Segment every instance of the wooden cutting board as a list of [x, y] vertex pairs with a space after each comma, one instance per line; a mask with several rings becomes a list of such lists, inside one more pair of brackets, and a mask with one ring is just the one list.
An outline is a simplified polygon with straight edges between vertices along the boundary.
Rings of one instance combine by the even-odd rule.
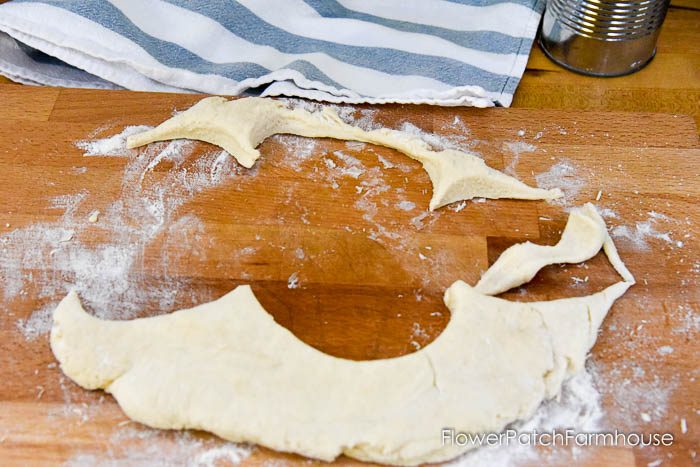
[[[0, 84], [0, 294], [0, 350], [0, 457], [3, 465], [118, 462], [146, 465], [213, 460], [225, 466], [232, 447], [208, 434], [156, 431], [128, 421], [110, 395], [82, 390], [61, 375], [49, 350], [47, 332], [51, 309], [72, 285], [77, 285], [90, 312], [121, 319], [165, 313], [216, 298], [240, 284], [250, 283], [266, 310], [304, 342], [332, 355], [354, 359], [372, 359], [404, 355], [428, 344], [444, 329], [450, 314], [442, 303], [443, 290], [458, 278], [473, 283], [506, 246], [526, 240], [555, 244], [567, 219], [566, 208], [593, 201], [603, 210], [621, 255], [639, 282], [611, 308], [590, 360], [605, 414], [603, 428], [642, 432], [673, 432], [676, 442], [669, 448], [589, 447], [575, 452], [561, 447], [529, 463], [577, 461], [585, 465], [642, 465], [659, 460], [669, 465], [691, 465], [699, 445], [698, 332], [700, 254], [700, 147], [693, 118], [681, 115], [409, 106], [356, 107], [355, 118], [394, 128], [409, 124], [480, 154], [491, 167], [509, 171], [528, 184], [556, 181], [568, 194], [565, 205], [509, 200], [458, 203], [430, 214], [427, 209], [431, 191], [429, 180], [417, 163], [390, 149], [330, 140], [275, 136], [261, 144], [262, 157], [252, 171], [243, 170], [206, 143], [156, 145], [147, 150], [91, 157], [74, 143], [116, 135], [129, 125], [154, 125], [198, 100], [200, 96], [129, 92], [32, 88]], [[618, 280], [603, 254], [581, 265], [547, 267], [527, 286], [503, 295], [507, 299], [530, 301], [591, 294]], [[256, 448], [243, 464], [308, 462], [303, 458]]]

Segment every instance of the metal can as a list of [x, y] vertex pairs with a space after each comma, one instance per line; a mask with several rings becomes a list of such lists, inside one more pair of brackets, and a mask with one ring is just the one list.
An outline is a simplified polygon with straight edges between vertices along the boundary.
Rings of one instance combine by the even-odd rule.
[[542, 24], [540, 43], [543, 50], [553, 61], [573, 71], [594, 76], [619, 76], [635, 72], [649, 63], [655, 54], [658, 35], [667, 12], [670, 0], [548, 0]]

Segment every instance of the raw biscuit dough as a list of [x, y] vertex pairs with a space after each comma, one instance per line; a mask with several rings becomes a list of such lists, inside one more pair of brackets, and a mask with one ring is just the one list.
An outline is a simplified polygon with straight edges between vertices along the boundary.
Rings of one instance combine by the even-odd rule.
[[615, 268], [625, 281], [633, 281], [632, 276], [620, 259], [609, 235], [604, 221], [591, 202], [572, 210], [559, 242], [553, 246], [545, 246], [527, 242], [514, 245], [503, 252], [498, 259], [484, 274], [474, 288], [485, 295], [495, 295], [501, 293], [530, 281], [542, 267], [553, 264], [582, 262], [594, 256], [603, 248]]
[[[205, 430], [232, 441], [243, 441], [330, 461], [342, 453], [361, 460], [400, 465], [413, 465], [450, 459], [473, 447], [442, 443], [441, 429], [448, 427], [468, 433], [500, 432], [511, 422], [529, 418], [543, 400], [557, 395], [564, 380], [581, 369], [609, 307], [634, 283], [631, 276], [591, 296], [532, 303], [512, 302], [482, 294], [462, 281], [455, 282], [445, 293], [445, 303], [452, 314], [446, 329], [431, 344], [412, 354], [390, 359], [358, 362], [332, 357], [305, 344], [276, 322], [259, 304], [249, 286], [241, 286], [216, 301], [162, 316], [126, 321], [104, 321], [87, 314], [73, 291], [55, 309], [50, 345], [65, 374], [84, 388], [110, 391], [130, 418], [153, 427], [175, 429], [188, 428]], [[612, 243], [608, 255], [618, 256]]]
[[491, 198], [554, 199], [563, 195], [559, 189], [549, 190], [530, 187], [514, 178], [489, 167], [479, 158], [471, 154], [451, 149], [435, 151], [419, 137], [403, 132], [384, 128], [367, 131], [343, 122], [337, 113], [329, 108], [313, 113], [300, 109], [289, 109], [281, 102], [269, 99], [251, 97], [228, 101], [220, 97], [210, 97], [201, 100], [189, 109], [178, 114], [151, 130], [127, 138], [127, 147], [133, 148], [157, 141], [184, 138], [202, 140], [222, 147], [245, 167], [250, 168], [261, 155], [256, 148], [263, 140], [272, 135], [282, 133], [311, 137], [325, 137], [366, 142], [393, 148], [422, 163], [433, 184], [433, 195], [429, 208], [433, 210], [452, 202], [477, 197]]

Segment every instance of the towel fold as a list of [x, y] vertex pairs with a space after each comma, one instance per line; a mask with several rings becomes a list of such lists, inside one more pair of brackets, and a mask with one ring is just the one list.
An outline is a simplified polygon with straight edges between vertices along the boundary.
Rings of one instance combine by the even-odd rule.
[[19, 82], [73, 87], [118, 88], [150, 91], [195, 92], [228, 95], [247, 93], [268, 96], [294, 96], [340, 103], [424, 103], [440, 105], [509, 106], [526, 64], [544, 5], [544, 0], [220, 0], [193, 1], [181, 0], [15, 0], [0, 6], [0, 73]]

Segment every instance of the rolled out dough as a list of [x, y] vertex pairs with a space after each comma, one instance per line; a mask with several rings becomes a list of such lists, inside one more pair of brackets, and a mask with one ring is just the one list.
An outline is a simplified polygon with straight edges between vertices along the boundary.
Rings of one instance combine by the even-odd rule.
[[343, 122], [337, 113], [329, 108], [313, 113], [300, 109], [288, 109], [283, 103], [270, 99], [250, 97], [228, 101], [220, 97], [210, 97], [201, 100], [189, 109], [176, 115], [153, 129], [140, 134], [129, 136], [126, 143], [129, 148], [137, 147], [156, 141], [183, 138], [202, 140], [222, 147], [245, 167], [250, 168], [261, 155], [256, 148], [263, 140], [272, 135], [282, 133], [311, 137], [325, 137], [366, 142], [393, 148], [422, 163], [433, 184], [433, 196], [430, 203], [430, 210], [436, 209], [452, 202], [477, 197], [491, 198], [554, 199], [563, 195], [559, 189], [549, 190], [530, 187], [514, 178], [489, 167], [479, 158], [472, 154], [451, 149], [435, 151], [419, 137], [403, 132], [384, 128], [367, 131]]
[[[216, 301], [166, 315], [128, 321], [104, 321], [87, 314], [73, 291], [55, 309], [50, 345], [65, 374], [84, 388], [110, 391], [129, 417], [152, 427], [177, 429], [186, 428], [206, 430], [229, 440], [253, 442], [275, 449], [330, 461], [342, 453], [361, 460], [401, 465], [448, 460], [475, 446], [443, 444], [441, 429], [448, 428], [471, 433], [498, 432], [513, 421], [529, 418], [543, 400], [557, 395], [564, 380], [581, 369], [608, 309], [634, 283], [631, 277], [590, 296], [531, 303], [512, 302], [482, 294], [462, 281], [455, 282], [445, 293], [445, 302], [452, 316], [443, 333], [422, 350], [397, 358], [360, 362], [331, 357], [307, 345], [275, 321], [261, 306], [248, 286], [241, 286]], [[611, 241], [608, 256], [617, 257]]]
[[625, 281], [634, 282], [633, 277], [621, 261], [607, 231], [605, 223], [592, 203], [587, 203], [583, 206], [572, 210], [559, 242], [553, 246], [545, 246], [527, 242], [514, 245], [503, 252], [498, 259], [484, 274], [474, 288], [485, 295], [495, 295], [501, 293], [530, 281], [540, 269], [548, 265], [563, 263], [578, 263], [594, 257], [603, 247], [612, 264]]

